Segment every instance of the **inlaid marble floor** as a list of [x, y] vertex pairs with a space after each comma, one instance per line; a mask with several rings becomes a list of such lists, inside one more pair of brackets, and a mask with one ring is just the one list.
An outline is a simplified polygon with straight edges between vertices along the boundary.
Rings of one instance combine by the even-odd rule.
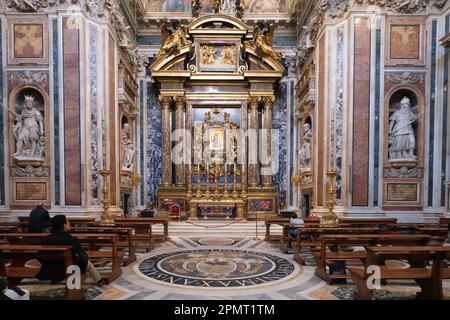
[[[140, 255], [137, 262], [123, 269], [123, 275], [112, 284], [100, 290], [103, 292], [94, 299], [130, 299], [157, 300], [161, 299], [172, 300], [200, 300], [204, 299], [245, 300], [329, 300], [352, 299], [354, 288], [351, 284], [343, 285], [328, 285], [313, 274], [315, 269], [311, 260], [307, 262], [306, 266], [301, 266], [292, 259], [292, 254], [286, 255], [280, 252], [278, 245], [246, 237], [192, 237], [172, 236], [170, 241], [160, 245], [152, 252]], [[221, 279], [222, 286], [214, 287], [201, 283], [202, 275], [195, 274], [195, 268], [200, 269], [204, 264], [205, 256], [200, 255], [203, 250], [222, 253], [225, 251], [259, 253], [275, 260], [281, 259], [291, 265], [291, 269], [285, 265], [285, 270], [276, 276], [266, 276], [256, 285], [250, 276], [246, 281], [235, 280], [234, 286], [229, 285], [228, 279]], [[419, 287], [411, 283], [402, 283], [402, 286], [384, 286], [377, 296], [381, 299], [412, 299]], [[216, 271], [222, 275], [230, 271], [231, 265], [225, 261], [220, 270], [208, 268], [209, 276]], [[166, 256], [170, 253], [177, 253], [174, 265], [167, 261]], [[150, 258], [151, 270], [138, 268]], [[450, 281], [445, 281], [445, 290], [450, 295]], [[197, 256], [187, 257], [186, 253], [201, 253]], [[179, 276], [184, 274], [190, 281], [180, 280]], [[172, 277], [170, 277], [170, 267], [172, 267]], [[186, 274], [186, 269], [194, 272]], [[260, 260], [253, 263], [261, 265]], [[157, 257], [156, 261], [151, 261], [153, 257]], [[243, 257], [249, 260], [253, 257]], [[153, 278], [144, 274], [150, 274]], [[196, 278], [197, 282], [191, 280]]]
[[[264, 224], [259, 222], [257, 229], [254, 222], [234, 221], [195, 221], [191, 222], [170, 222], [170, 240], [162, 244], [156, 244], [155, 249], [148, 253], [140, 250], [137, 261], [123, 269], [123, 274], [112, 283], [102, 288], [90, 286], [87, 295], [88, 299], [109, 300], [179, 300], [223, 299], [228, 300], [341, 300], [352, 299], [355, 289], [351, 284], [328, 285], [313, 274], [315, 269], [313, 259], [306, 257], [306, 266], [301, 266], [292, 259], [293, 255], [280, 253], [279, 244], [272, 244], [264, 241]], [[376, 293], [376, 299], [413, 299], [418, 287], [411, 282], [403, 282], [398, 285], [383, 286], [382, 290]], [[47, 298], [49, 289], [42, 285], [28, 285], [28, 290], [35, 291], [37, 296]], [[446, 280], [444, 284], [444, 290], [450, 298], [450, 281]], [[281, 228], [273, 225], [272, 234], [281, 234]], [[157, 226], [153, 231], [161, 234], [162, 229]]]

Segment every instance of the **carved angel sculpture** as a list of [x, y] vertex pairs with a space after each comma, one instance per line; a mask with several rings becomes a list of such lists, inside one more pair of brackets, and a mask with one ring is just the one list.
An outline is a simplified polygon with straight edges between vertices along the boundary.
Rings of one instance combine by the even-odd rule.
[[255, 26], [253, 34], [253, 40], [250, 42], [255, 46], [258, 56], [262, 59], [265, 54], [277, 60], [281, 60], [282, 56], [280, 53], [273, 50], [273, 37], [276, 26], [273, 24], [268, 25], [268, 30], [263, 30], [266, 29], [262, 27], [262, 25]]
[[154, 59], [158, 59], [164, 55], [169, 55], [177, 51], [182, 47], [189, 43], [186, 38], [187, 36], [187, 27], [184, 25], [180, 25], [174, 32], [170, 32], [165, 22], [161, 27], [162, 41], [162, 45], [160, 50]]

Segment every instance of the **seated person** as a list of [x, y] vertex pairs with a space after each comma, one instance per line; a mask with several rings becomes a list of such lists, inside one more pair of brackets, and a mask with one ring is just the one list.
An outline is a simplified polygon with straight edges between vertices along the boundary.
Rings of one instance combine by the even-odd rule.
[[[298, 227], [303, 226], [304, 226], [304, 220], [299, 218], [298, 217], [296, 213], [292, 214], [290, 221], [290, 226]], [[289, 229], [288, 234], [289, 237], [288, 246], [291, 247], [292, 240], [294, 240], [295, 242], [297, 235], [297, 230], [295, 229]]]
[[150, 218], [154, 217], [154, 208], [152, 203], [150, 202], [148, 202], [146, 207], [145, 209], [141, 211], [141, 217], [150, 217]]
[[[57, 215], [51, 219], [51, 234], [42, 238], [42, 245], [69, 245], [73, 246], [73, 262], [80, 267], [82, 273], [87, 272], [96, 283], [98, 287], [102, 287], [105, 283], [105, 281], [88, 258], [87, 254], [80, 244], [80, 241], [69, 233], [70, 229], [70, 225], [67, 220], [65, 215]], [[37, 277], [41, 280], [52, 280], [56, 282], [62, 281], [65, 277], [66, 270], [64, 266], [59, 263], [63, 261], [44, 261]]]
[[8, 288], [8, 284], [6, 279], [2, 277], [0, 277], [0, 300], [30, 300], [30, 294], [28, 290], [26, 290], [16, 287]]
[[27, 231], [29, 232], [27, 233], [43, 233], [45, 228], [46, 229], [49, 227], [50, 223], [50, 217], [48, 211], [47, 211], [42, 203], [39, 203], [31, 212], [29, 218]]

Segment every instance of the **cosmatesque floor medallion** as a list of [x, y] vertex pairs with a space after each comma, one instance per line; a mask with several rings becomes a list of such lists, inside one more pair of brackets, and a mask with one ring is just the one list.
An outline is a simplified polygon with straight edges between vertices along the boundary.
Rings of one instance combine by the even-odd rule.
[[222, 249], [212, 248], [210, 249], [201, 249], [180, 251], [156, 255], [143, 260], [138, 266], [138, 270], [143, 274], [151, 279], [176, 285], [194, 287], [214, 287], [218, 288], [231, 287], [247, 287], [281, 280], [292, 274], [296, 267], [288, 260], [282, 257], [276, 255], [249, 250], [237, 249]]

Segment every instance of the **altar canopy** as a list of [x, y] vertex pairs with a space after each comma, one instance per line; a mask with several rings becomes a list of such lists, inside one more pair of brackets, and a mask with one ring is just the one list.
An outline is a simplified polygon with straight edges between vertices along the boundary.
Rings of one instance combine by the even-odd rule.
[[251, 32], [244, 22], [234, 17], [217, 14], [194, 19], [189, 25], [175, 24], [162, 26], [163, 43], [150, 68], [152, 78], [156, 82], [161, 103], [162, 129], [162, 183], [157, 192], [159, 209], [175, 203], [192, 218], [222, 215], [228, 217], [246, 218], [248, 213], [275, 214], [277, 203], [277, 193], [273, 185], [273, 179], [276, 169], [272, 164], [272, 124], [272, 110], [275, 99], [274, 93], [284, 72], [281, 54], [272, 49], [272, 41], [275, 25], [263, 22]]

